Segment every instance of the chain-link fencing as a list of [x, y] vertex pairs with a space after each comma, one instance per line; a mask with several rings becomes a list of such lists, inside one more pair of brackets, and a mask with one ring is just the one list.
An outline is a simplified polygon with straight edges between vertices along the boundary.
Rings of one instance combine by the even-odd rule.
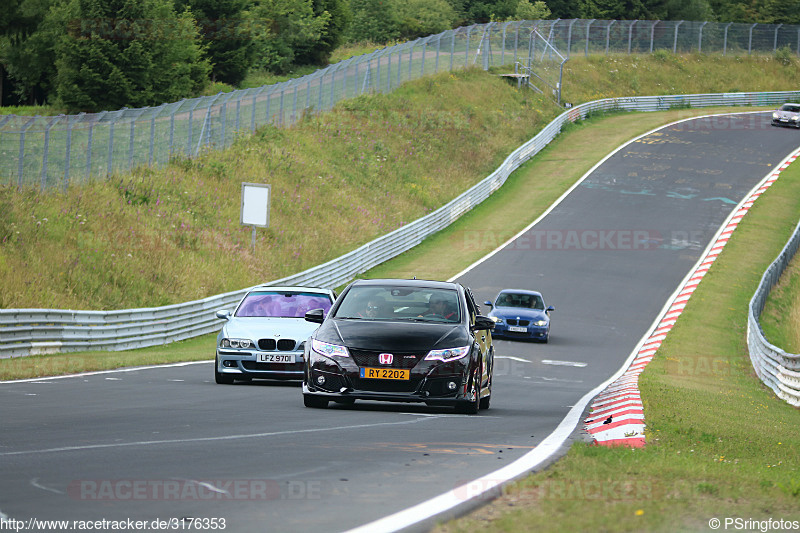
[[[391, 92], [401, 83], [435, 73], [474, 66], [485, 69], [502, 65], [524, 65], [537, 77], [537, 65], [556, 60], [562, 62], [572, 54], [618, 54], [651, 53], [657, 50], [730, 54], [772, 53], [783, 47], [800, 56], [800, 26], [672, 21], [629, 21], [579, 19], [499, 22], [463, 27], [357, 56], [296, 79], [272, 85], [168, 103], [155, 107], [53, 116], [0, 116], [0, 184], [38, 187], [42, 190], [128, 172], [139, 166], [160, 166], [175, 157], [194, 157], [204, 150], [229, 146], [239, 136], [266, 124], [291, 125], [306, 115], [330, 110], [339, 101], [370, 92]], [[559, 97], [561, 79], [555, 76], [543, 80]]]

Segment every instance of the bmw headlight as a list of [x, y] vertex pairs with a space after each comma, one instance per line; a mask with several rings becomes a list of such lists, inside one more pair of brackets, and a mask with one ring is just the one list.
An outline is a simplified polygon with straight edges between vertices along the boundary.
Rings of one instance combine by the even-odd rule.
[[426, 355], [425, 360], [453, 361], [465, 357], [469, 352], [470, 346], [465, 346], [463, 347], [451, 348], [439, 350], [432, 350]]
[[348, 357], [349, 353], [346, 347], [344, 346], [327, 343], [314, 339], [311, 346], [313, 351], [319, 354], [330, 357], [335, 356], [344, 357]]
[[251, 340], [247, 339], [227, 338], [223, 338], [220, 343], [220, 347], [224, 348], [247, 349], [254, 349], [255, 347], [254, 343]]
[[489, 318], [491, 318], [497, 324], [504, 324], [504, 320], [502, 318], [493, 316]]
[[534, 325], [541, 327], [548, 325], [546, 320], [540, 320], [533, 323], [536, 324]]

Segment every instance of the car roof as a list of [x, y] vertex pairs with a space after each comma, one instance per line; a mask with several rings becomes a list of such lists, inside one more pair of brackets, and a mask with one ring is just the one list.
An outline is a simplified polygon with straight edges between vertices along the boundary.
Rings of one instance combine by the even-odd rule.
[[429, 288], [452, 289], [456, 289], [460, 284], [452, 282], [430, 280], [410, 279], [361, 279], [353, 282], [352, 285], [365, 286], [395, 286], [412, 287]]
[[322, 294], [331, 294], [334, 292], [330, 289], [315, 287], [289, 286], [281, 286], [269, 285], [263, 284], [265, 285], [260, 285], [250, 288], [248, 292], [268, 290], [270, 291], [293, 292], [312, 292]]
[[523, 294], [541, 296], [543, 295], [538, 291], [531, 290], [525, 289], [503, 289], [498, 293], [498, 297], [501, 294], [511, 293], [518, 294]]

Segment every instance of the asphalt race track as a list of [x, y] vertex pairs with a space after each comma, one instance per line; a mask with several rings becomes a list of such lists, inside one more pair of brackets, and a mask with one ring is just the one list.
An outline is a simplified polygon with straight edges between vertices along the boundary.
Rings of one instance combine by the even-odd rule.
[[[628, 357], [733, 208], [781, 160], [800, 145], [798, 131], [771, 127], [769, 113], [702, 118], [670, 126], [631, 142], [602, 163], [533, 228], [460, 277], [482, 303], [506, 287], [538, 289], [555, 309], [549, 345], [496, 340], [497, 359], [491, 409], [472, 416], [422, 406], [357, 402], [354, 406], [333, 405], [325, 410], [304, 408], [298, 384], [259, 383], [224, 386], [214, 384], [212, 362], [0, 384], [0, 519], [173, 521], [187, 529], [191, 519], [205, 519], [202, 529], [227, 531], [334, 532], [357, 527], [418, 503], [510, 464], [541, 442], [585, 393], [607, 380]], [[465, 236], [465, 244], [493, 235]]]

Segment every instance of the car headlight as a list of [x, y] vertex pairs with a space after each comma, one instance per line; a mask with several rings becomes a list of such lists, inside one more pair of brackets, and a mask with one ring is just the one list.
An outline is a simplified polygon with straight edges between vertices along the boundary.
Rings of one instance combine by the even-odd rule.
[[779, 114], [776, 112], [774, 112], [773, 115], [772, 115], [774, 119], [778, 119], [779, 118]]
[[425, 360], [453, 361], [465, 357], [469, 352], [470, 346], [466, 346], [462, 347], [452, 348], [437, 350], [432, 350], [426, 355]]
[[491, 316], [493, 317], [489, 317], [497, 324], [504, 324], [504, 320], [502, 318]]
[[254, 343], [251, 340], [247, 339], [227, 338], [223, 338], [220, 343], [220, 347], [226, 348], [247, 349], [254, 349], [255, 347]]
[[348, 357], [349, 353], [345, 346], [327, 343], [314, 339], [311, 346], [312, 350], [317, 353], [326, 356], [333, 357], [331, 356]]
[[796, 121], [800, 120], [800, 116], [795, 116], [791, 117], [792, 122], [793, 121]]
[[533, 323], [537, 326], [545, 326], [547, 325], [547, 321], [545, 320], [540, 320]]

